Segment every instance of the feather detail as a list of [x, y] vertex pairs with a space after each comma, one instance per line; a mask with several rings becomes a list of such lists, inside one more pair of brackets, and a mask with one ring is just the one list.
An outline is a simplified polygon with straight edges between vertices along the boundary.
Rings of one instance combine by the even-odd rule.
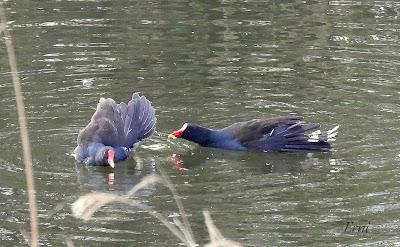
[[73, 153], [77, 160], [91, 164], [96, 163], [96, 164], [104, 162], [105, 152], [112, 148], [116, 153], [116, 160], [122, 160], [128, 157], [130, 153], [137, 145], [139, 141], [149, 137], [154, 133], [156, 124], [155, 111], [147, 97], [141, 96], [137, 93], [133, 93], [132, 98], [127, 104], [122, 102], [118, 104], [111, 98], [100, 98], [96, 111], [93, 115], [89, 124], [79, 133], [77, 141], [78, 146]]
[[331, 147], [331, 143], [337, 134], [338, 126], [326, 131], [319, 130], [320, 125], [317, 123], [307, 123], [303, 122], [301, 117], [292, 116], [282, 117], [266, 119], [255, 119], [245, 122], [241, 122], [233, 124], [225, 128], [217, 130], [213, 130], [194, 124], [188, 124], [188, 126], [182, 133], [182, 138], [192, 141], [204, 146], [236, 150], [241, 150], [259, 152], [280, 152], [278, 151], [288, 152], [328, 151]]

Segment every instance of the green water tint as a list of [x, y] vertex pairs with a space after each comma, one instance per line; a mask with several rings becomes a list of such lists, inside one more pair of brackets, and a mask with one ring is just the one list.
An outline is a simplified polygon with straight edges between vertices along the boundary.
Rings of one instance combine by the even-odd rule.
[[[157, 166], [165, 169], [181, 197], [197, 240], [202, 245], [208, 242], [202, 211], [207, 207], [223, 235], [246, 246], [283, 246], [390, 245], [398, 242], [399, 175], [398, 118], [400, 111], [398, 76], [399, 53], [397, 37], [397, 3], [362, 3], [354, 1], [296, 1], [281, 3], [258, 1], [215, 1], [210, 3], [101, 1], [39, 1], [6, 3], [8, 18], [12, 27], [29, 124], [38, 194], [41, 240], [44, 245], [61, 246], [68, 237], [78, 246], [177, 246], [177, 241], [159, 222], [134, 208], [121, 204], [104, 207], [95, 215], [95, 219], [86, 223], [72, 217], [69, 205], [81, 195], [92, 191], [126, 193], [146, 175], [157, 174]], [[320, 122], [325, 130], [340, 123], [341, 127], [333, 152], [309, 155], [295, 154], [254, 154], [202, 148], [183, 140], [167, 141], [167, 135], [187, 121], [215, 128], [254, 118], [279, 116], [289, 114], [303, 115], [307, 121]], [[151, 100], [157, 111], [157, 133], [138, 147], [136, 157], [119, 164], [114, 170], [102, 167], [85, 168], [76, 163], [70, 155], [75, 147], [77, 134], [88, 122], [100, 97], [111, 97], [118, 101], [128, 101], [133, 91], [139, 91]], [[26, 246], [19, 229], [28, 227], [28, 210], [15, 104], [3, 42], [0, 42], [0, 140], [2, 147], [0, 162], [0, 241], [2, 246]], [[140, 200], [167, 215], [176, 215], [177, 209], [167, 189], [157, 186], [147, 188], [139, 193]], [[368, 227], [368, 233], [345, 232], [347, 222]], [[176, 169], [176, 154], [188, 170]], [[114, 181], [110, 185], [109, 174], [114, 172]]]

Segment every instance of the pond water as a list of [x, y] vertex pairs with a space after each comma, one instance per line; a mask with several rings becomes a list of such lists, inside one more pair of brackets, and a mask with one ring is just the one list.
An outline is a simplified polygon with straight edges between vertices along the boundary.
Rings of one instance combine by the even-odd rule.
[[[33, 154], [39, 212], [41, 243], [46, 246], [62, 246], [67, 238], [77, 246], [176, 246], [180, 243], [162, 224], [142, 211], [125, 205], [108, 205], [96, 213], [93, 220], [84, 222], [71, 216], [70, 204], [80, 196], [91, 191], [125, 193], [146, 175], [157, 174], [162, 168], [174, 184], [188, 214], [198, 243], [203, 244], [209, 241], [201, 210], [209, 209], [216, 225], [226, 237], [248, 246], [398, 246], [400, 242], [400, 167], [399, 130], [400, 98], [399, 70], [400, 66], [399, 20], [400, 4], [395, 1], [262, 1], [258, 0], [178, 1], [107, 1], [93, 0], [71, 1], [47, 1], [3, 1], [12, 31], [24, 93]], [[183, 140], [172, 141], [167, 139], [168, 133], [181, 127], [184, 122], [192, 122], [215, 128], [254, 118], [281, 116], [290, 114], [303, 115], [307, 121], [320, 122], [325, 129], [341, 124], [340, 131], [333, 152], [308, 154], [234, 152], [203, 148]], [[111, 97], [118, 101], [127, 101], [136, 90], [151, 100], [157, 111], [157, 133], [138, 147], [135, 157], [117, 165], [115, 169], [104, 167], [85, 167], [75, 162], [71, 154], [76, 145], [77, 134], [88, 122], [100, 97]], [[0, 159], [0, 246], [26, 246], [22, 231], [29, 230], [29, 217], [21, 148], [14, 97], [3, 38], [0, 43], [0, 140], [2, 148]], [[179, 212], [168, 190], [160, 186], [151, 186], [140, 193], [137, 198], [168, 217]], [[368, 233], [344, 232], [348, 223], [368, 226]], [[109, 173], [114, 173], [115, 183], [110, 182]], [[188, 171], [176, 169], [176, 165], [183, 165]]]

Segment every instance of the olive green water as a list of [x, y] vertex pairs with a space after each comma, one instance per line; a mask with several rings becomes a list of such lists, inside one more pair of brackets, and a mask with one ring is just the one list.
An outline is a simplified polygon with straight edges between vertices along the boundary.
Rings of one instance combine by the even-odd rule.
[[[141, 211], [124, 205], [112, 205], [102, 208], [92, 221], [86, 222], [71, 217], [70, 204], [80, 196], [91, 191], [104, 191], [126, 192], [146, 175], [156, 174], [161, 167], [177, 187], [199, 243], [204, 244], [208, 239], [201, 211], [208, 208], [216, 224], [224, 235], [247, 246], [400, 246], [400, 157], [399, 138], [400, 91], [399, 70], [400, 66], [399, 21], [400, 4], [395, 1], [117, 1], [88, 1], [4, 1], [16, 49], [25, 100], [32, 146], [38, 200], [41, 242], [45, 246], [63, 246], [67, 237], [77, 246], [177, 246], [180, 242], [160, 223]], [[240, 153], [202, 148], [182, 140], [174, 141], [167, 140], [168, 133], [181, 127], [184, 122], [193, 122], [217, 128], [242, 120], [289, 114], [303, 115], [307, 121], [320, 122], [325, 129], [340, 124], [340, 134], [331, 153], [310, 154], [268, 154]], [[143, 142], [136, 152], [137, 157], [118, 164], [115, 170], [80, 166], [70, 155], [75, 147], [77, 134], [88, 122], [100, 97], [111, 97], [119, 101], [128, 101], [133, 91], [140, 91], [151, 100], [157, 111], [157, 133], [150, 139]], [[15, 102], [3, 38], [0, 47], [0, 246], [26, 246], [21, 229], [29, 230], [29, 216]], [[141, 191], [138, 199], [168, 216], [179, 212], [166, 188], [154, 186]], [[367, 233], [344, 232], [349, 221], [369, 227]], [[190, 171], [176, 170], [173, 154], [185, 168]], [[115, 179], [113, 185], [108, 178], [113, 171]]]

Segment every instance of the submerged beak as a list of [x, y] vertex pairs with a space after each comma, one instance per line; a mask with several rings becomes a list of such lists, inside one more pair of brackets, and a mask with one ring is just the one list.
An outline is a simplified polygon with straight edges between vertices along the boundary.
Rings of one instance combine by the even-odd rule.
[[114, 159], [115, 157], [115, 151], [113, 150], [108, 150], [108, 159], [107, 161], [109, 165], [113, 168], [115, 167]]
[[109, 158], [108, 163], [112, 168], [115, 168], [115, 165], [114, 160], [110, 160]]

